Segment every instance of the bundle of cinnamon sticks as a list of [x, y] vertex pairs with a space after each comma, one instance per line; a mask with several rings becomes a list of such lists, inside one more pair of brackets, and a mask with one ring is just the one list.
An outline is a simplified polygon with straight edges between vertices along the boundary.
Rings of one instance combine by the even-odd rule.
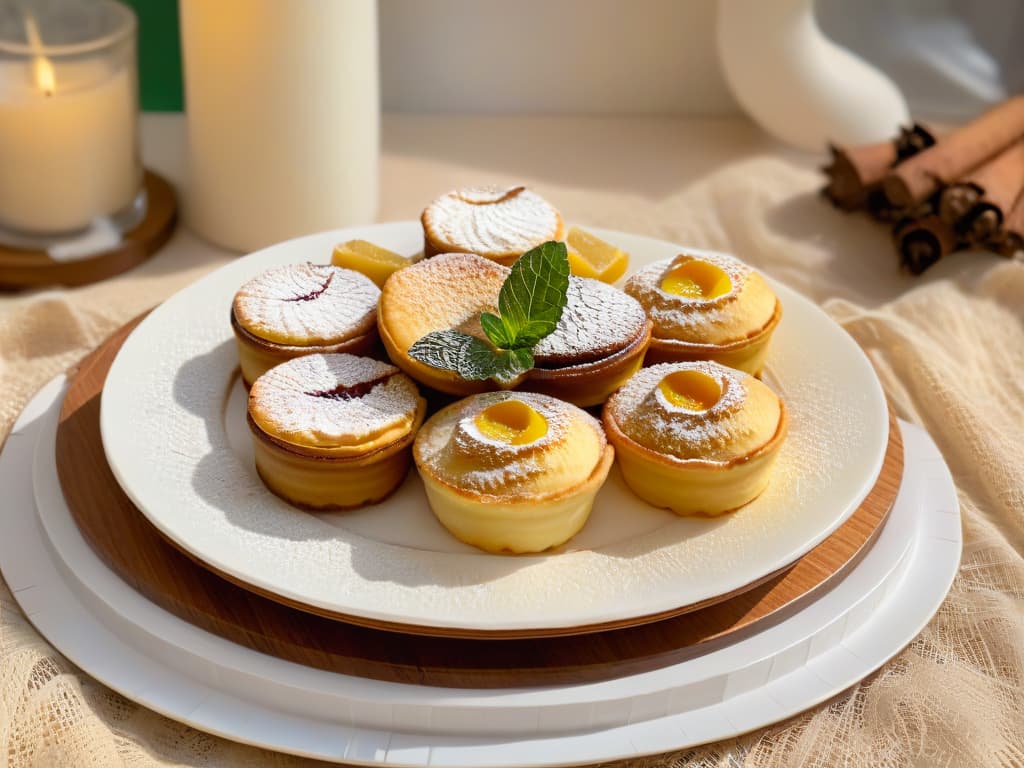
[[1024, 95], [1011, 98], [967, 124], [940, 137], [926, 127], [916, 124], [903, 130], [891, 141], [856, 147], [830, 146], [831, 160], [823, 169], [828, 179], [822, 193], [837, 207], [845, 211], [865, 210], [876, 219], [891, 226], [902, 267], [917, 275], [948, 254], [963, 248], [986, 248], [1006, 257], [1024, 258]]

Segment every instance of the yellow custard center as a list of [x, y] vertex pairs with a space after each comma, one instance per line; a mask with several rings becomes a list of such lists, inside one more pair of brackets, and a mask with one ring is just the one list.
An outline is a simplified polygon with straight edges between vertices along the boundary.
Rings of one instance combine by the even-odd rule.
[[674, 267], [662, 278], [661, 289], [668, 293], [694, 299], [713, 299], [728, 293], [733, 286], [727, 273], [715, 265], [699, 260], [690, 260]]
[[508, 399], [490, 406], [478, 415], [475, 420], [476, 426], [485, 437], [512, 445], [524, 445], [535, 442], [547, 434], [548, 424], [544, 417], [530, 406], [520, 400]]
[[664, 377], [658, 386], [661, 392], [669, 403], [675, 406], [696, 412], [706, 411], [717, 403], [722, 393], [720, 384], [716, 379], [700, 371], [692, 370], [682, 370], [670, 374]]

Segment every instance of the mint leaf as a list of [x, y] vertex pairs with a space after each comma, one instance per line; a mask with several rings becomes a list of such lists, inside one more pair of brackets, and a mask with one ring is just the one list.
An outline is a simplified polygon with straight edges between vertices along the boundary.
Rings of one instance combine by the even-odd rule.
[[484, 341], [472, 336], [461, 334], [467, 338], [459, 362], [459, 366], [456, 370], [462, 378], [470, 380], [482, 380], [495, 377], [497, 368], [497, 356], [495, 351]]
[[527, 252], [514, 264], [499, 293], [499, 315], [483, 311], [480, 316], [481, 327], [495, 349], [482, 339], [452, 329], [431, 332], [414, 343], [408, 350], [409, 357], [435, 368], [454, 371], [466, 380], [482, 380], [491, 378], [503, 385], [509, 384], [534, 366], [532, 347], [555, 329], [566, 303], [569, 280], [569, 265], [565, 243], [551, 241], [543, 244]]
[[485, 333], [492, 343], [498, 348], [506, 349], [512, 347], [512, 339], [508, 336], [505, 325], [500, 317], [489, 312], [482, 312], [480, 316], [481, 325]]
[[532, 368], [534, 364], [534, 358], [530, 349], [509, 349], [498, 352], [495, 356], [493, 378], [500, 383], [507, 384]]
[[542, 244], [526, 253], [515, 262], [499, 293], [499, 309], [507, 343], [497, 345], [509, 349], [530, 348], [555, 329], [567, 300], [566, 296], [569, 282], [569, 265], [565, 243], [551, 241]]
[[409, 356], [429, 366], [440, 369], [454, 371], [467, 380], [484, 380], [492, 377], [496, 371], [496, 353], [482, 340], [470, 335], [454, 330], [441, 330], [430, 333], [415, 342], [408, 350]]

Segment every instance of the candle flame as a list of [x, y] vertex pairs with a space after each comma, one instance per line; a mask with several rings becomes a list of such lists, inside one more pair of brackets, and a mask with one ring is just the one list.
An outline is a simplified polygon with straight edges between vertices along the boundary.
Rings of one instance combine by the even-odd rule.
[[32, 49], [36, 54], [33, 63], [33, 75], [36, 86], [47, 96], [52, 96], [56, 88], [55, 72], [51, 62], [43, 54], [43, 45], [36, 21], [31, 14], [27, 12], [25, 19], [26, 36]]

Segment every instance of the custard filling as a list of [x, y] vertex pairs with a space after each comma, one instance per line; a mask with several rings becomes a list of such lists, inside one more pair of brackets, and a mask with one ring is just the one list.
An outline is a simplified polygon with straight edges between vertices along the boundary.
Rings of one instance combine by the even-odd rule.
[[714, 378], [699, 370], [680, 370], [665, 376], [658, 385], [660, 392], [670, 404], [694, 412], [703, 412], [714, 406], [721, 399], [722, 391], [719, 382]]
[[692, 259], [674, 267], [666, 273], [661, 282], [660, 288], [667, 293], [697, 300], [710, 300], [729, 293], [732, 289], [732, 283], [727, 273], [719, 267], [704, 261]]
[[547, 435], [548, 427], [546, 419], [528, 404], [516, 399], [509, 399], [489, 406], [476, 417], [475, 422], [480, 433], [489, 439], [515, 446], [526, 445], [537, 441]]

